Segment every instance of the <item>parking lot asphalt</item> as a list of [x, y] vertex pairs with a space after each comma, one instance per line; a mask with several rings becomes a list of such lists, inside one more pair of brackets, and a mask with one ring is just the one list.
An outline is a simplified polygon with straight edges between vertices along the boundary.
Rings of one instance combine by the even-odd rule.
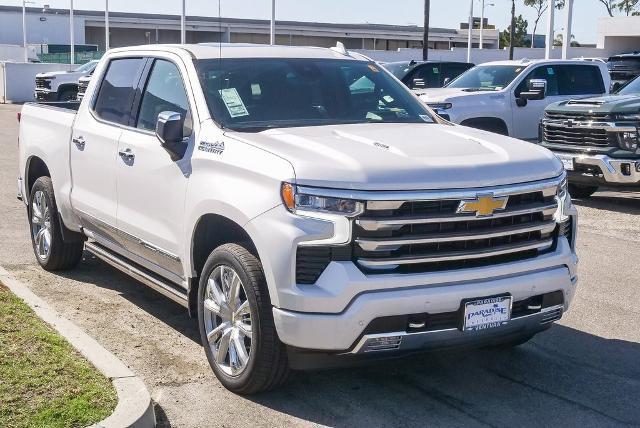
[[196, 322], [188, 318], [184, 309], [87, 254], [76, 270], [54, 274], [40, 270], [32, 253], [24, 205], [16, 199], [18, 106], [0, 104], [0, 263], [65, 317], [73, 321], [121, 359], [144, 380], [155, 402], [159, 426], [190, 427], [229, 426], [306, 426], [310, 425], [351, 426], [640, 426], [640, 226], [640, 192], [600, 192], [588, 200], [576, 200], [580, 214], [578, 249], [580, 260], [579, 291], [571, 309], [557, 325], [520, 348], [509, 350], [486, 349], [448, 354], [427, 354], [368, 367], [296, 374], [289, 384], [276, 391], [253, 397], [241, 397], [224, 390], [210, 370], [199, 340]]

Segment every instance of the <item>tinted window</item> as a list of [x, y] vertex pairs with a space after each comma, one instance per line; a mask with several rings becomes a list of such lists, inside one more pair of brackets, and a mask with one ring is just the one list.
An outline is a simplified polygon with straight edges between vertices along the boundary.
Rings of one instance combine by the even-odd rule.
[[521, 82], [515, 92], [516, 97], [519, 97], [521, 92], [528, 89], [530, 80], [535, 79], [539, 79], [546, 80], [547, 84], [547, 96], [555, 96], [559, 95], [558, 73], [557, 66], [549, 65], [547, 66], [543, 66], [537, 67], [529, 73], [525, 79]]
[[444, 84], [444, 80], [448, 78], [450, 81], [454, 79], [469, 69], [474, 66], [467, 64], [462, 64], [449, 63], [445, 64], [442, 64], [440, 68], [441, 74], [441, 84]]
[[413, 65], [408, 62], [397, 62], [393, 63], [387, 63], [382, 66], [390, 72], [396, 77], [401, 80], [403, 80], [411, 70]]
[[485, 66], [478, 66], [471, 69], [461, 75], [448, 85], [448, 87], [455, 88], [483, 90], [495, 91], [503, 89], [511, 83], [526, 67], [524, 66], [498, 65], [489, 65]]
[[441, 86], [440, 69], [438, 64], [434, 63], [435, 64], [424, 64], [417, 67], [415, 69], [403, 82], [412, 89], [431, 88], [436, 88]]
[[640, 77], [638, 77], [633, 80], [620, 89], [617, 93], [621, 95], [640, 95]]
[[108, 69], [103, 80], [95, 103], [94, 110], [99, 117], [105, 120], [125, 125], [128, 125], [131, 107], [135, 95], [135, 91], [144, 62], [143, 58], [131, 58], [129, 59], [120, 59], [112, 60], [109, 64]]
[[395, 80], [375, 63], [362, 61], [329, 59], [239, 58], [224, 60], [199, 60], [196, 64], [207, 102], [214, 118], [226, 127], [239, 130], [252, 131], [268, 128], [325, 125], [347, 123], [389, 122], [394, 123], [417, 123], [434, 122], [429, 112], [423, 104], [409, 93], [404, 86]]
[[594, 66], [586, 65], [558, 65], [554, 67], [558, 70], [559, 95], [584, 95], [605, 93], [604, 83], [599, 68]]
[[189, 106], [187, 97], [183, 82], [179, 71], [175, 65], [171, 62], [163, 60], [156, 60], [154, 64], [145, 88], [143, 94], [136, 126], [141, 129], [151, 130], [155, 130], [158, 115], [164, 111], [168, 111], [180, 113], [184, 119], [189, 119]]

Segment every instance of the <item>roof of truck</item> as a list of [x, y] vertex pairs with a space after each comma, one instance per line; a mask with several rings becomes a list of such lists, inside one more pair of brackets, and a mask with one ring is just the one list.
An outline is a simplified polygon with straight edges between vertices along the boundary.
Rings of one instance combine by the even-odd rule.
[[582, 64], [590, 62], [582, 59], [566, 59], [568, 60], [560, 59], [523, 59], [521, 60], [508, 60], [488, 62], [480, 64], [478, 66], [496, 65], [525, 66], [549, 63], [550, 64], [566, 63], [567, 64]]
[[123, 48], [116, 48], [109, 52], [125, 52], [141, 50], [150, 51], [161, 51], [165, 52], [170, 51], [187, 50], [195, 59], [238, 58], [292, 58], [347, 59], [362, 60], [367, 58], [357, 53], [346, 54], [333, 49], [317, 47], [281, 46], [274, 46], [262, 44], [222, 43], [205, 43], [203, 44], [174, 44], [134, 46]]

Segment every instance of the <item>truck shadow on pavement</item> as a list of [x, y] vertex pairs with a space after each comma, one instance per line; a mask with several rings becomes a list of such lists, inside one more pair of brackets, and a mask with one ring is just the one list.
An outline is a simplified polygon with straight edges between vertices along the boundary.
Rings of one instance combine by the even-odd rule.
[[577, 198], [573, 198], [574, 204], [581, 207], [585, 207], [610, 211], [626, 214], [631, 214], [640, 215], [640, 189], [633, 191], [617, 191], [615, 196], [613, 196], [609, 193], [595, 193], [592, 197], [583, 199]]
[[[603, 338], [561, 325], [556, 325], [526, 344], [515, 349], [483, 349], [458, 352], [423, 354], [362, 367], [334, 370], [295, 373], [290, 382], [278, 390], [245, 398], [257, 404], [292, 417], [299, 420], [331, 426], [487, 426], [528, 426], [575, 425], [602, 426], [640, 425], [640, 407], [637, 402], [640, 395], [640, 343]], [[117, 291], [126, 299], [198, 344], [200, 340], [196, 322], [187, 317], [185, 309], [99, 261], [87, 254], [77, 270], [64, 274], [70, 278]], [[162, 427], [171, 422], [159, 415]]]

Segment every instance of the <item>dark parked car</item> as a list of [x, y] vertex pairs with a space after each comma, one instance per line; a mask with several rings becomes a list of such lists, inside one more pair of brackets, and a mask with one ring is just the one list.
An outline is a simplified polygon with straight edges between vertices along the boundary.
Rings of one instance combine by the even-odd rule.
[[612, 83], [612, 89], [617, 90], [622, 85], [628, 82], [640, 74], [640, 52], [636, 51], [636, 52], [617, 55], [609, 58], [607, 64], [609, 70], [611, 75]]
[[440, 88], [475, 65], [470, 63], [456, 62], [430, 61], [425, 62], [412, 60], [413, 61], [393, 62], [382, 65], [411, 89]]

